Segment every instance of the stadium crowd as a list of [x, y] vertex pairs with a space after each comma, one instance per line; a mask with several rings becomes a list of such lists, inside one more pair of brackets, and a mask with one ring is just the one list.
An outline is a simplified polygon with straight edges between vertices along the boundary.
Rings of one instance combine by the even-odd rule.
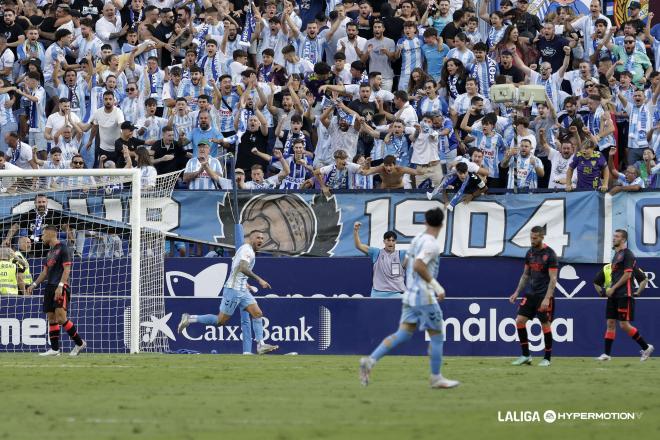
[[[0, 7], [0, 169], [25, 168], [140, 167], [145, 187], [154, 186], [156, 175], [183, 170], [179, 185], [193, 190], [239, 188], [252, 190], [317, 188], [327, 193], [335, 189], [410, 188], [462, 189], [471, 197], [488, 189], [585, 189], [618, 192], [660, 187], [660, 166], [655, 162], [660, 146], [660, 42], [651, 33], [653, 14], [641, 21], [639, 2], [630, 3], [630, 19], [617, 28], [602, 12], [600, 0], [592, 0], [588, 15], [576, 16], [572, 7], [559, 7], [541, 19], [528, 12], [528, 0], [501, 0], [496, 11], [495, 0], [342, 0], [319, 1], [171, 0], [67, 0], [61, 1], [7, 0]], [[531, 85], [535, 96], [529, 103], [512, 95], [499, 100], [492, 91], [509, 86]], [[55, 188], [67, 185], [70, 180], [54, 178], [34, 182], [35, 187]], [[228, 164], [231, 156], [237, 158], [235, 176]]]

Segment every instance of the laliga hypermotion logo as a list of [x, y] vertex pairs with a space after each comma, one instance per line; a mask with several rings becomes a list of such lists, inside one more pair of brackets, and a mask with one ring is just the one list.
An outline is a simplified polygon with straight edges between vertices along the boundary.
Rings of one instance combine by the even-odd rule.
[[[293, 255], [308, 254], [318, 256], [331, 256], [341, 231], [341, 219], [335, 195], [328, 199], [322, 194], [314, 195], [310, 203], [299, 194], [260, 194], [255, 196], [247, 195], [239, 195], [239, 202], [240, 221], [246, 234], [255, 231], [261, 231], [266, 239], [260, 251]], [[218, 204], [218, 218], [223, 228], [223, 235], [214, 237], [218, 243], [234, 244], [234, 230], [230, 225], [235, 224], [231, 205], [225, 193]]]
[[167, 291], [170, 296], [190, 296], [190, 291], [192, 291], [194, 297], [219, 297], [227, 277], [228, 267], [227, 263], [217, 263], [206, 268], [194, 276], [185, 272], [177, 271], [168, 271], [165, 276], [166, 280]]

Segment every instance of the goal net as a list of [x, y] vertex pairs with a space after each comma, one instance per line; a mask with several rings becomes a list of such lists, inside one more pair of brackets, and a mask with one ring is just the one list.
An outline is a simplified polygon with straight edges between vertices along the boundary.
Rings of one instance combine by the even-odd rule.
[[[164, 275], [165, 233], [170, 227], [164, 222], [168, 217], [164, 211], [171, 207], [171, 195], [179, 173], [158, 176], [155, 182], [142, 181], [139, 169], [107, 169], [79, 170], [63, 169], [30, 171], [2, 171], [0, 177], [0, 351], [42, 351], [48, 348], [48, 325], [43, 308], [43, 295], [47, 282], [42, 283], [30, 297], [25, 288], [42, 273], [49, 248], [40, 238], [45, 225], [57, 226], [59, 241], [69, 246], [73, 262], [69, 281], [71, 297], [67, 313], [88, 345], [87, 351], [102, 353], [138, 352], [142, 351], [159, 352], [168, 350], [168, 338], [158, 327], [158, 320], [164, 316]], [[63, 329], [60, 336], [60, 349], [68, 353], [74, 344]], [[21, 265], [27, 269], [21, 273]]]

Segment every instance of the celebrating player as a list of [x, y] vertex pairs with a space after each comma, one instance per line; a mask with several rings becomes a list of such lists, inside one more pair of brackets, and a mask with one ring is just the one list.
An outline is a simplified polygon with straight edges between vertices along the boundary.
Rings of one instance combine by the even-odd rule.
[[442, 359], [444, 338], [443, 331], [443, 316], [437, 300], [444, 300], [445, 294], [444, 288], [436, 280], [438, 272], [441, 249], [437, 240], [444, 219], [444, 215], [441, 209], [437, 208], [425, 212], [425, 220], [426, 230], [415, 237], [410, 246], [406, 257], [408, 261], [406, 272], [406, 288], [404, 292], [399, 331], [385, 338], [369, 357], [363, 357], [360, 361], [360, 379], [362, 384], [366, 386], [369, 382], [370, 373], [377, 361], [397, 346], [411, 339], [413, 333], [417, 328], [421, 331], [428, 330], [430, 337], [430, 344], [429, 349], [431, 373], [430, 384], [432, 388], [452, 388], [459, 385], [458, 381], [446, 379], [441, 374]]
[[[605, 352], [599, 356], [596, 360], [607, 361], [611, 360], [611, 352], [616, 330], [616, 321], [620, 321], [618, 325], [642, 347], [640, 361], [646, 361], [654, 350], [654, 346], [645, 342], [637, 329], [630, 324], [634, 317], [634, 297], [639, 295], [646, 286], [648, 281], [643, 271], [637, 267], [634, 255], [627, 247], [627, 231], [619, 229], [614, 232], [612, 243], [615, 254], [611, 264], [604, 267], [594, 281], [596, 289], [602, 297], [603, 292], [607, 298], [606, 314], [607, 328], [605, 335]], [[636, 292], [632, 292], [631, 280], [634, 275], [640, 285]]]
[[247, 238], [246, 242], [237, 250], [232, 261], [232, 266], [230, 275], [224, 286], [222, 300], [219, 314], [191, 315], [184, 313], [178, 326], [179, 334], [192, 323], [200, 323], [206, 325], [212, 325], [223, 326], [228, 322], [237, 307], [247, 310], [252, 318], [252, 323], [257, 343], [257, 354], [264, 354], [276, 350], [279, 346], [267, 344], [263, 340], [263, 314], [250, 291], [251, 287], [247, 283], [248, 277], [256, 280], [262, 288], [271, 288], [270, 284], [252, 271], [255, 263], [255, 252], [263, 245], [264, 239], [263, 233], [258, 231], [252, 231]]
[[35, 281], [27, 289], [27, 294], [31, 295], [34, 289], [47, 279], [44, 297], [44, 311], [47, 315], [49, 326], [49, 336], [51, 348], [47, 351], [39, 355], [44, 356], [60, 356], [59, 348], [60, 326], [64, 327], [71, 339], [76, 343], [70, 354], [72, 356], [76, 356], [88, 346], [78, 333], [76, 327], [72, 321], [67, 318], [67, 308], [70, 302], [71, 295], [69, 283], [72, 261], [72, 253], [68, 246], [57, 239], [58, 229], [52, 225], [44, 226], [42, 237], [42, 242], [50, 248], [46, 260], [46, 265]]
[[534, 226], [530, 232], [531, 248], [527, 253], [525, 259], [525, 267], [517, 288], [508, 300], [514, 304], [520, 293], [524, 291], [529, 281], [530, 287], [529, 291], [525, 295], [519, 307], [516, 322], [517, 331], [523, 354], [511, 364], [518, 365], [531, 364], [532, 360], [529, 350], [528, 338], [526, 324], [528, 320], [538, 316], [544, 333], [545, 352], [544, 359], [540, 361], [538, 365], [544, 367], [550, 366], [552, 350], [552, 334], [551, 323], [554, 311], [554, 292], [557, 282], [558, 261], [555, 252], [548, 246], [543, 243], [545, 232], [544, 228], [540, 226]]

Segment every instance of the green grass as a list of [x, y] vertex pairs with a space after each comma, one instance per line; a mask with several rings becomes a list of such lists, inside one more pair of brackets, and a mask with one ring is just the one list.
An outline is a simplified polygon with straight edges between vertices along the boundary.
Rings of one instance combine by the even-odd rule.
[[[478, 439], [547, 438], [640, 439], [660, 438], [659, 360], [653, 359], [641, 364], [637, 358], [620, 358], [603, 365], [586, 358], [556, 358], [551, 368], [509, 366], [510, 358], [446, 358], [443, 373], [464, 383], [454, 390], [429, 390], [426, 357], [385, 357], [374, 370], [369, 388], [360, 387], [357, 377], [357, 356], [274, 356], [254, 357], [210, 355], [82, 355], [78, 358], [40, 358], [33, 354], [0, 354], [2, 402], [0, 412], [0, 439], [247, 439]], [[548, 409], [570, 411], [630, 411], [644, 413], [640, 421], [571, 421], [516, 423], [498, 423], [498, 412], [527, 410], [543, 412]]]

